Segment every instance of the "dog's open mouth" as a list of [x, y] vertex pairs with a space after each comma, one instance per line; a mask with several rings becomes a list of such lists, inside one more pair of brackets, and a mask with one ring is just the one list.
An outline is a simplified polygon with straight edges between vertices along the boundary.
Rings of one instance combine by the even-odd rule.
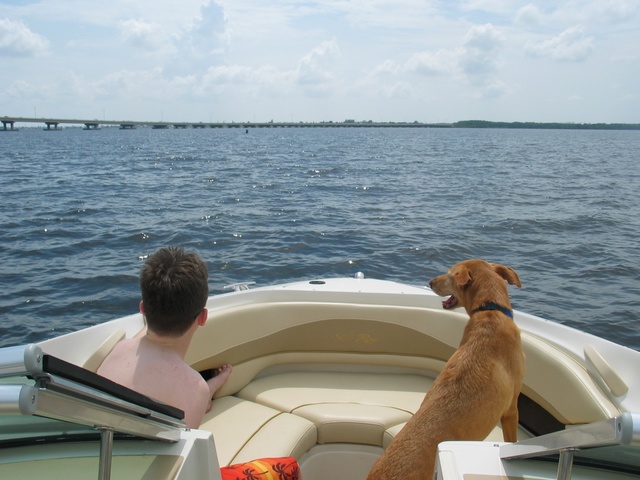
[[442, 305], [444, 309], [450, 309], [455, 308], [458, 304], [458, 300], [455, 296], [451, 295], [450, 297], [442, 302]]

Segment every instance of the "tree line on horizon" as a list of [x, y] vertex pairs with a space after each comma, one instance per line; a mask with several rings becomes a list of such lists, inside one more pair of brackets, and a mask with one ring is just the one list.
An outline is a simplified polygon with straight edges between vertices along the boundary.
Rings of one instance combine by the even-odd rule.
[[571, 123], [549, 122], [500, 122], [480, 120], [467, 120], [455, 122], [451, 125], [455, 128], [502, 128], [525, 129], [578, 129], [601, 130], [640, 130], [640, 124], [610, 123], [612, 124], [602, 123]]

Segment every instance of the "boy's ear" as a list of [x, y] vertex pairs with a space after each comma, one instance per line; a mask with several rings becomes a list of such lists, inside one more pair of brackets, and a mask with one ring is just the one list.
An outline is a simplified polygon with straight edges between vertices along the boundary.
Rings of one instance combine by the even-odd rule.
[[198, 314], [197, 321], [199, 326], [203, 326], [206, 324], [208, 317], [208, 311], [205, 307], [199, 315]]
[[142, 315], [145, 316], [145, 313], [143, 301], [141, 300], [139, 304], [139, 310]]

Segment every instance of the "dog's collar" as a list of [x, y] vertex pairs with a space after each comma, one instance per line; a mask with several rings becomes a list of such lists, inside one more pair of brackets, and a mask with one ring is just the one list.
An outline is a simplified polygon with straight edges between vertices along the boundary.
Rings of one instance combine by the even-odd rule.
[[484, 311], [488, 311], [495, 310], [499, 311], [503, 313], [512, 319], [513, 319], [513, 312], [509, 309], [499, 305], [493, 302], [486, 302], [472, 312], [473, 313]]

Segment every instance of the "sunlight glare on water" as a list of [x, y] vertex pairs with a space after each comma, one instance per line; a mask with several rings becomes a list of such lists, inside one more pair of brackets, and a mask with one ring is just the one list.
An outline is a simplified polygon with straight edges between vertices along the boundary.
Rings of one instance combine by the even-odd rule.
[[640, 231], [640, 174], [637, 167], [640, 131], [488, 130], [405, 128], [355, 128], [257, 129], [121, 130], [107, 128], [89, 132], [71, 128], [56, 133], [30, 129], [0, 135], [0, 184], [3, 192], [0, 213], [0, 260], [2, 265], [0, 346], [39, 340], [135, 312], [139, 301], [137, 277], [142, 262], [154, 250], [169, 243], [197, 250], [209, 263], [211, 293], [219, 293], [223, 285], [250, 280], [262, 285], [326, 276], [352, 276], [360, 270], [366, 276], [423, 285], [459, 260], [476, 256], [511, 266], [521, 275], [522, 289], [510, 289], [514, 308], [566, 323], [640, 350], [640, 255], [636, 246]]

